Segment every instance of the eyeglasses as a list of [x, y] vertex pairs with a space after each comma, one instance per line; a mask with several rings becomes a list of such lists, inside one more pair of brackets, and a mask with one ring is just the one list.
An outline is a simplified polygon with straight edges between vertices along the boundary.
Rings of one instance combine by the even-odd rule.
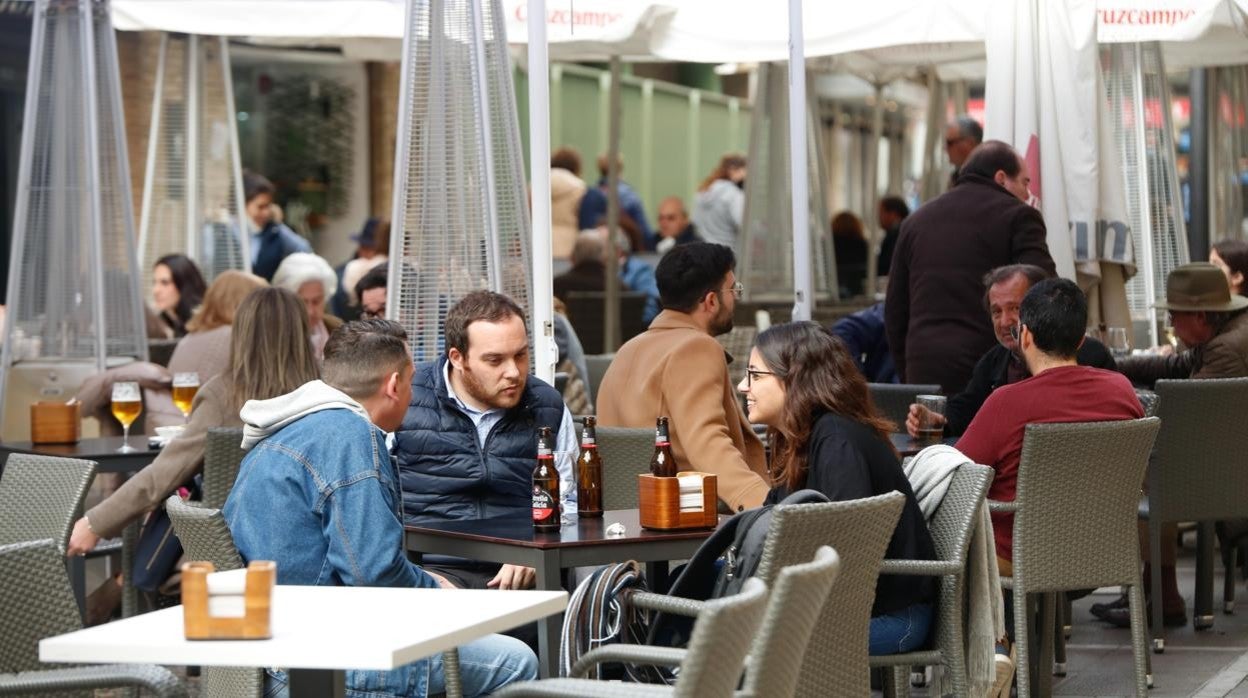
[[366, 309], [362, 310], [360, 317], [363, 319], [384, 319], [386, 312], [384, 308], [373, 311]]
[[758, 370], [750, 368], [747, 368], [746, 373], [746, 378], [747, 388], [751, 387], [753, 382], [761, 376], [774, 376], [774, 372]]
[[730, 291], [736, 299], [741, 299], [744, 289], [744, 287], [742, 283], [738, 281], [731, 286], [726, 288], [720, 289], [722, 291]]

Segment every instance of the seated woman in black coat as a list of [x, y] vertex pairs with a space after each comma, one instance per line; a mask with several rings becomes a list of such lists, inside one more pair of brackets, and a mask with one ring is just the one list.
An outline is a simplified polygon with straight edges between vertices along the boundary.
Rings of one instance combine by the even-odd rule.
[[[823, 327], [810, 321], [775, 325], [759, 335], [750, 356], [746, 377], [737, 387], [746, 397], [750, 422], [767, 426], [771, 447], [773, 488], [766, 502], [774, 504], [790, 492], [806, 488], [818, 490], [834, 501], [857, 499], [898, 491], [907, 499], [886, 553], [888, 559], [930, 560], [936, 557], [931, 535], [889, 437], [895, 426], [878, 413], [871, 401], [867, 385], [841, 341]], [[932, 620], [935, 586], [932, 577], [879, 576], [870, 629], [870, 654], [877, 655], [910, 651], [925, 645]]]

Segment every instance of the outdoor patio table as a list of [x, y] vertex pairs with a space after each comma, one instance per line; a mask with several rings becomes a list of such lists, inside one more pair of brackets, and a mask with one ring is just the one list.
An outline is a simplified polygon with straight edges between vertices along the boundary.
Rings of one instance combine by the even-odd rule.
[[[931, 443], [920, 443], [905, 432], [896, 432], [890, 435], [890, 440], [902, 458], [913, 456]], [[957, 437], [948, 437], [942, 440], [942, 443], [946, 445], [956, 445]]]
[[[641, 529], [637, 509], [606, 511], [602, 518], [574, 518], [557, 533], [535, 533], [530, 519], [517, 517], [486, 520], [460, 521], [406, 527], [406, 549], [416, 554], [449, 555], [475, 560], [528, 566], [536, 569], [536, 589], [557, 590], [561, 588], [560, 570], [582, 566], [596, 566], [631, 560], [647, 563], [647, 577], [653, 587], [667, 578], [667, 561], [688, 559], [712, 531], [707, 529], [656, 531]], [[562, 614], [548, 617], [539, 624], [539, 656], [544, 676], [556, 676]], [[623, 537], [607, 538], [605, 530], [616, 522], [626, 526]]]
[[[122, 437], [108, 437], [86, 438], [72, 444], [35, 444], [31, 442], [0, 442], [0, 480], [3, 476], [4, 466], [10, 455], [16, 453], [89, 460], [98, 463], [96, 473], [129, 474], [140, 470], [152, 462], [161, 451], [147, 448], [147, 437], [142, 434], [131, 437], [130, 442], [137, 450], [125, 453], [117, 452], [123, 442]], [[74, 594], [81, 609], [85, 604], [85, 566], [83, 557], [76, 557], [69, 560], [69, 574]], [[137, 539], [138, 523], [132, 523], [132, 536]]]
[[[292, 696], [343, 696], [346, 669], [387, 670], [454, 648], [484, 636], [561, 612], [568, 604], [566, 591], [499, 591], [278, 585], [274, 588], [272, 604], [272, 639], [246, 641], [186, 640], [181, 605], [42, 640], [39, 647], [40, 661], [80, 663], [150, 663], [170, 665], [281, 667], [289, 670]], [[241, 570], [217, 574], [239, 574]]]

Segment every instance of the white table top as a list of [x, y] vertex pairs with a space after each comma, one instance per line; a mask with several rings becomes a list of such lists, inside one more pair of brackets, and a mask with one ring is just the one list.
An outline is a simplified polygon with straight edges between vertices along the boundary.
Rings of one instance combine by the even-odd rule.
[[522, 591], [278, 586], [274, 587], [272, 639], [247, 641], [187, 640], [184, 635], [182, 606], [174, 607], [42, 640], [39, 645], [41, 662], [104, 663], [146, 663], [176, 665], [275, 667], [302, 669], [391, 669], [498, 632], [564, 611], [569, 596], [563, 591]]

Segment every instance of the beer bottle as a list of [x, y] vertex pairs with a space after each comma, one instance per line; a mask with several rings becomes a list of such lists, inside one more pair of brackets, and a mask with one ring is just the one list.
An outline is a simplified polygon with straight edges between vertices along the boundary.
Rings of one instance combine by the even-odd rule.
[[596, 518], [603, 516], [602, 495], [602, 461], [597, 449], [595, 429], [597, 419], [588, 415], [584, 420], [580, 454], [577, 461], [578, 513], [581, 517]]
[[536, 531], [559, 531], [561, 526], [560, 511], [560, 490], [559, 475], [554, 463], [551, 428], [543, 426], [539, 431], [536, 463], [532, 476], [532, 511], [534, 527]]
[[669, 436], [668, 417], [659, 417], [656, 424], [655, 449], [650, 464], [650, 473], [657, 477], [675, 477], [677, 473], [676, 461], [672, 453]]

